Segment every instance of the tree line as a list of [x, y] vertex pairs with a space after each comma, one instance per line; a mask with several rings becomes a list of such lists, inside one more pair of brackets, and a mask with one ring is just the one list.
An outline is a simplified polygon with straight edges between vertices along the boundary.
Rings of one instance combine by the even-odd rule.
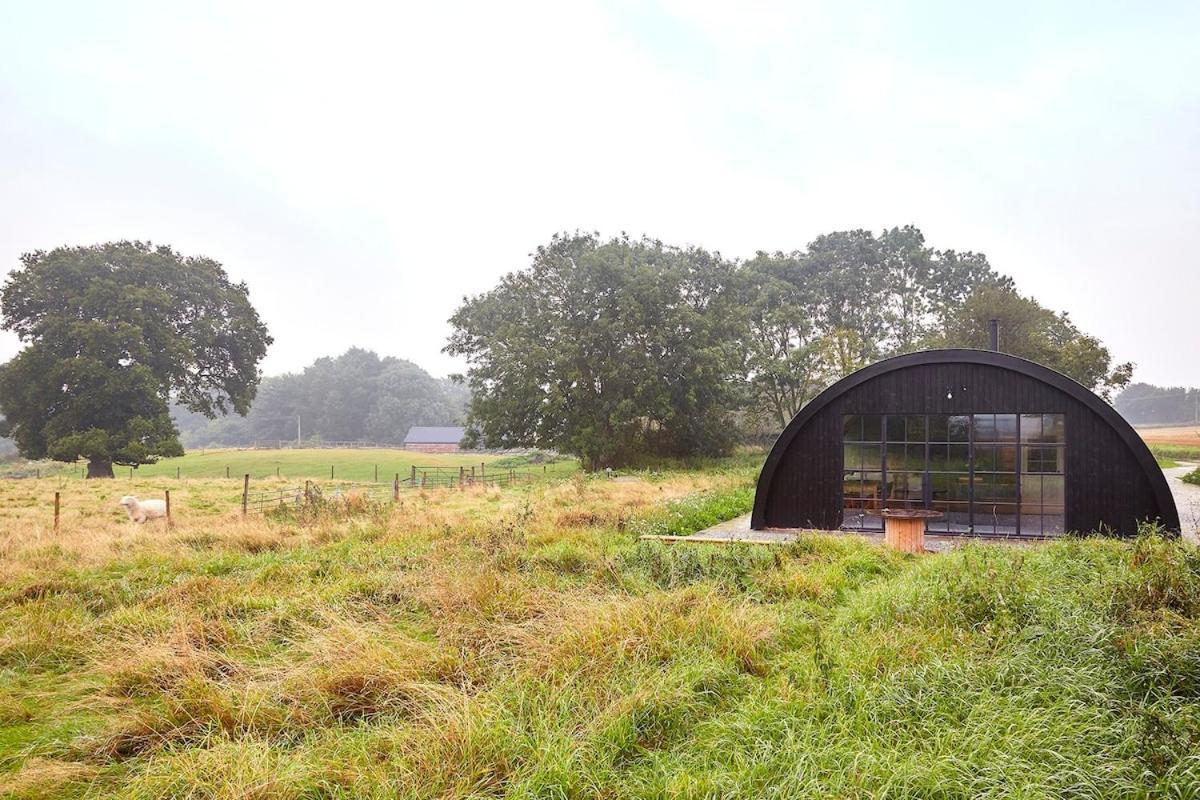
[[1139, 382], [1128, 385], [1116, 398], [1113, 405], [1132, 424], [1164, 424], [1200, 422], [1200, 389], [1178, 386], [1164, 387]]
[[912, 226], [881, 231], [842, 231], [820, 236], [800, 251], [757, 254], [744, 262], [698, 247], [675, 247], [653, 239], [561, 233], [536, 250], [528, 267], [505, 276], [493, 290], [468, 299], [454, 312], [447, 352], [463, 357], [468, 368], [460, 387], [434, 379], [411, 363], [358, 349], [317, 361], [302, 372], [263, 380], [259, 366], [272, 340], [250, 301], [246, 284], [232, 282], [219, 262], [148, 243], [124, 241], [27, 253], [0, 291], [3, 328], [16, 333], [26, 346], [0, 369], [0, 430], [26, 458], [86, 459], [91, 477], [111, 477], [113, 464], [131, 466], [182, 453], [181, 439], [192, 446], [294, 438], [299, 416], [302, 439], [399, 441], [410, 425], [457, 422], [467, 401], [468, 442], [494, 448], [535, 447], [579, 455], [590, 468], [633, 464], [648, 458], [720, 455], [743, 437], [776, 434], [801, 407], [832, 381], [881, 357], [929, 347], [986, 345], [988, 319], [1002, 320], [1004, 349], [1058, 369], [1105, 396], [1129, 382], [1132, 364], [1114, 364], [1107, 349], [1068, 318], [1021, 294], [978, 253], [933, 249]]
[[624, 236], [605, 239], [594, 233], [558, 234], [532, 254], [530, 266], [504, 276], [493, 290], [466, 299], [450, 319], [453, 330], [445, 351], [464, 358], [469, 368], [461, 378], [470, 390], [468, 441], [489, 447], [540, 447], [579, 455], [590, 468], [627, 465], [651, 457], [688, 457], [726, 454], [740, 437], [757, 431], [777, 433], [806, 402], [835, 380], [880, 358], [930, 347], [986, 347], [989, 319], [1001, 320], [1004, 351], [1054, 367], [1105, 397], [1129, 382], [1133, 364], [1116, 364], [1100, 340], [1079, 330], [1067, 313], [1052, 311], [1017, 290], [1010, 278], [995, 271], [983, 254], [931, 248], [918, 228], [907, 226], [881, 231], [851, 230], [821, 235], [800, 251], [765, 253], [740, 262], [698, 247], [674, 247], [655, 239]]
[[460, 425], [466, 413], [467, 388], [448, 380], [435, 378], [413, 362], [393, 357], [381, 357], [374, 352], [354, 347], [339, 356], [320, 358], [300, 372], [266, 377], [261, 381], [256, 398], [247, 415], [210, 418], [178, 404], [171, 411], [183, 445], [190, 448], [244, 445], [256, 442], [294, 442], [341, 441], [402, 442], [411, 425]]

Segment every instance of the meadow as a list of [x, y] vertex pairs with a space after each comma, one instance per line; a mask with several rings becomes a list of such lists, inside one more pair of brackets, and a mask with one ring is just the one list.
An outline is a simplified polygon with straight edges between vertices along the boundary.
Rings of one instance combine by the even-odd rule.
[[[1147, 530], [1139, 540], [1070, 539], [1032, 548], [976, 545], [932, 556], [904, 556], [857, 537], [810, 534], [789, 546], [674, 545], [638, 539], [644, 533], [685, 533], [749, 508], [755, 471], [746, 459], [689, 470], [658, 470], [611, 477], [579, 473], [512, 488], [413, 491], [394, 504], [355, 500], [244, 518], [230, 509], [232, 481], [138, 477], [132, 488], [144, 495], [169, 487], [178, 510], [174, 527], [131, 527], [113, 505], [130, 481], [25, 480], [0, 482], [0, 795], [14, 798], [873, 797], [1196, 797], [1200, 787], [1200, 551]], [[54, 532], [40, 499], [65, 484], [71, 511]]]
[[1200, 462], [1200, 425], [1176, 425], [1174, 426], [1138, 427], [1138, 432], [1146, 442], [1162, 466], [1175, 466], [1177, 462]]
[[[412, 467], [472, 468], [485, 464], [499, 468], [535, 466], [555, 474], [567, 473], [577, 468], [576, 460], [545, 455], [505, 455], [470, 453], [436, 454], [385, 448], [369, 449], [313, 448], [295, 449], [230, 449], [189, 451], [183, 457], [162, 459], [155, 463], [142, 465], [132, 470], [133, 480], [152, 478], [223, 478], [240, 479], [247, 473], [254, 480], [279, 477], [295, 480], [329, 480], [333, 469], [333, 480], [373, 481], [377, 473], [381, 482], [390, 482], [396, 474], [408, 479]], [[43, 461], [39, 462], [17, 462], [7, 465], [9, 475], [29, 476], [37, 474], [63, 478], [82, 477], [83, 465]], [[114, 466], [116, 479], [130, 480], [130, 468]]]

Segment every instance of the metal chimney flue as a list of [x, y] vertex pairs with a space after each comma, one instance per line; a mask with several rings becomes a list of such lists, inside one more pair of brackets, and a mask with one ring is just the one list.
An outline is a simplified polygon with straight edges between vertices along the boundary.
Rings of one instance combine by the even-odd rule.
[[997, 319], [990, 319], [988, 323], [989, 333], [989, 349], [994, 352], [999, 352], [1000, 348], [1000, 321]]

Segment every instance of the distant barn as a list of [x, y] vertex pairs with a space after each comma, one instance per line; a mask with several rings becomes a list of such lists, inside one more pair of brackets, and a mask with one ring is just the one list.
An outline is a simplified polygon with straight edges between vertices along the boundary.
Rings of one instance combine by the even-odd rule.
[[429, 453], [451, 453], [460, 451], [462, 440], [465, 434], [465, 427], [436, 427], [414, 426], [408, 432], [404, 440], [404, 449]]

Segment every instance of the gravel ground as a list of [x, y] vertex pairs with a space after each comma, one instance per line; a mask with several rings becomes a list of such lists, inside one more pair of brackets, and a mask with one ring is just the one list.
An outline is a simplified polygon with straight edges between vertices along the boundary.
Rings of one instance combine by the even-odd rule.
[[1193, 464], [1182, 464], [1178, 467], [1163, 469], [1174, 497], [1185, 537], [1196, 543], [1200, 537], [1200, 486], [1184, 483], [1180, 478], [1195, 469], [1197, 465]]

